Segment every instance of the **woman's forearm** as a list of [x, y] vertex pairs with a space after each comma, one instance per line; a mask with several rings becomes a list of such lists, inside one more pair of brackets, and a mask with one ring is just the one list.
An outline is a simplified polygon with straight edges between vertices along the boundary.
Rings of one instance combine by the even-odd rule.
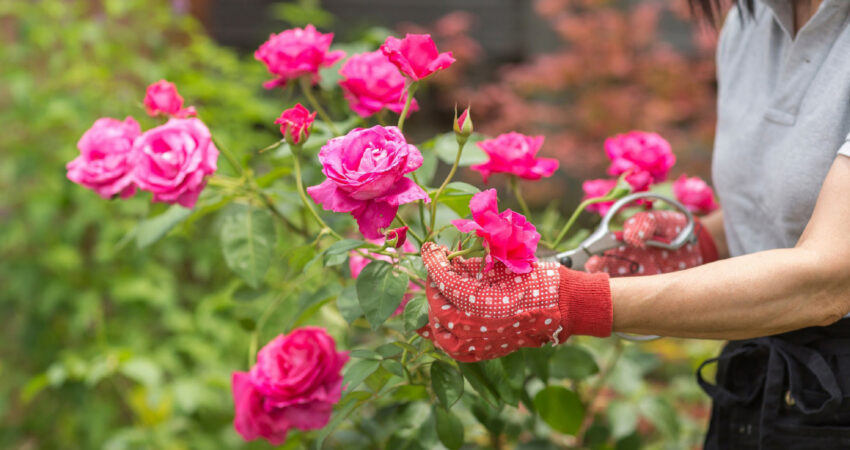
[[809, 326], [829, 324], [841, 318], [850, 308], [850, 293], [847, 278], [826, 268], [815, 251], [800, 247], [766, 251], [719, 261], [679, 272], [651, 276], [611, 279], [614, 313], [614, 331], [680, 337], [723, 339], [741, 339], [780, 333]]

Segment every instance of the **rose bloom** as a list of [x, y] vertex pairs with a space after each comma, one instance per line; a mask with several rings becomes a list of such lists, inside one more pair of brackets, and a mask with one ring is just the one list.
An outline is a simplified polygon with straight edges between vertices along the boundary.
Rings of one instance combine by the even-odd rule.
[[[380, 51], [375, 51], [352, 56], [345, 62], [339, 72], [343, 78], [339, 83], [352, 110], [362, 117], [368, 117], [386, 108], [396, 113], [402, 113], [407, 95], [406, 80], [395, 65]], [[418, 103], [413, 98], [408, 113], [419, 109]]]
[[[391, 262], [391, 258], [386, 255], [371, 253], [364, 249], [355, 249], [350, 252], [349, 257], [349, 267], [352, 278], [356, 279], [362, 271], [372, 260], [364, 256], [368, 253], [372, 258], [383, 261]], [[399, 306], [392, 314], [393, 317], [402, 313], [406, 305], [413, 296], [407, 293], [403, 298]], [[417, 253], [417, 249], [415, 245], [410, 242], [405, 241], [401, 246], [404, 253]], [[368, 242], [381, 246], [383, 243], [383, 239], [369, 239]], [[416, 290], [420, 287], [410, 281], [408, 290]], [[396, 250], [391, 248], [387, 251], [393, 252]], [[391, 230], [386, 236], [390, 237]]]
[[[585, 194], [582, 201], [592, 198], [603, 197], [617, 185], [617, 179], [595, 179], [582, 182], [582, 188]], [[586, 209], [591, 212], [596, 212], [604, 216], [615, 202], [613, 201], [590, 204]]]
[[549, 158], [535, 158], [543, 142], [543, 136], [527, 136], [514, 132], [502, 134], [495, 138], [482, 141], [476, 144], [490, 157], [486, 163], [473, 165], [469, 168], [480, 172], [486, 184], [490, 175], [494, 173], [506, 173], [515, 175], [527, 180], [538, 180], [542, 177], [550, 177], [560, 165], [557, 160]]
[[673, 183], [672, 188], [674, 194], [678, 201], [680, 202], [692, 212], [704, 214], [716, 210], [719, 206], [716, 201], [711, 187], [704, 181], [698, 177], [688, 177], [683, 174]]
[[400, 205], [418, 200], [430, 201], [429, 195], [405, 175], [418, 169], [422, 163], [422, 155], [416, 147], [407, 143], [404, 137], [397, 127], [376, 126], [366, 129], [354, 129], [344, 136], [331, 139], [321, 149], [318, 156], [323, 167], [322, 171], [328, 179], [316, 186], [309, 187], [306, 192], [326, 210], [351, 213], [357, 221], [360, 231], [366, 238], [374, 239], [382, 237], [381, 229], [391, 224]]
[[329, 421], [334, 404], [339, 402], [343, 388], [341, 370], [349, 358], [346, 352], [337, 352], [334, 339], [319, 327], [304, 327], [292, 331], [288, 336], [280, 335], [264, 346], [257, 355], [257, 362], [249, 372], [234, 372], [232, 376], [232, 390], [235, 406], [234, 427], [245, 440], [263, 438], [275, 445], [283, 444], [289, 429], [312, 430], [324, 427]]
[[328, 51], [333, 39], [333, 33], [324, 34], [317, 31], [313, 25], [307, 25], [304, 29], [296, 28], [284, 31], [278, 34], [271, 34], [269, 39], [254, 52], [255, 59], [262, 61], [276, 78], [263, 84], [265, 88], [269, 89], [279, 86], [284, 86], [289, 81], [305, 75], [310, 75], [314, 84], [319, 80], [319, 68], [330, 66], [345, 56], [345, 51]]
[[281, 133], [285, 138], [289, 129], [291, 138], [293, 144], [298, 144], [302, 143], [308, 139], [310, 131], [317, 113], [315, 112], [311, 113], [299, 103], [293, 107], [283, 111], [278, 119], [275, 120], [275, 124], [279, 124]]
[[135, 183], [142, 189], [154, 193], [153, 202], [177, 203], [188, 208], [193, 207], [206, 184], [206, 176], [216, 172], [219, 152], [212, 141], [210, 133], [206, 126], [197, 118], [181, 119], [172, 118], [165, 124], [147, 131], [136, 140], [134, 146], [136, 160], [133, 175]]
[[94, 191], [103, 198], [111, 198], [117, 194], [126, 199], [136, 193], [132, 177], [133, 143], [140, 134], [140, 126], [132, 117], [128, 117], [123, 121], [111, 118], [102, 118], [95, 121], [91, 128], [86, 131], [77, 143], [80, 154], [66, 165], [68, 179]]
[[485, 258], [486, 264], [485, 271], [493, 268], [496, 261], [500, 261], [514, 273], [529, 273], [532, 269], [532, 265], [537, 259], [535, 254], [540, 235], [534, 226], [524, 216], [509, 209], [498, 213], [497, 194], [496, 189], [488, 189], [474, 195], [470, 202], [470, 208], [473, 220], [458, 219], [451, 222], [458, 230], [464, 233], [475, 231], [477, 236], [482, 237], [488, 252]]
[[639, 131], [633, 131], [606, 139], [605, 144], [606, 153], [612, 162], [608, 170], [609, 175], [618, 176], [626, 172], [631, 171], [627, 177], [628, 181], [636, 191], [645, 190], [650, 184], [666, 180], [669, 170], [675, 163], [675, 157], [668, 142], [658, 134]]
[[144, 100], [144, 105], [148, 115], [153, 116], [161, 114], [181, 118], [197, 115], [194, 107], [182, 108], [184, 100], [179, 94], [174, 84], [165, 80], [161, 80], [148, 86]]
[[435, 43], [428, 34], [407, 34], [403, 40], [389, 35], [380, 49], [403, 74], [415, 81], [425, 78], [440, 70], [447, 68], [455, 61], [451, 52], [439, 53]]

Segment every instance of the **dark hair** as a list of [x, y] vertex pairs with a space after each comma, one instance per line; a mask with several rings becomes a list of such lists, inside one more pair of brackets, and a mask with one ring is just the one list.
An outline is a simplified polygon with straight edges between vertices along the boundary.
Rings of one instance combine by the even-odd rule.
[[689, 5], [693, 13], [710, 22], [716, 24], [721, 17], [726, 7], [733, 3], [738, 5], [742, 14], [744, 8], [752, 16], [754, 9], [754, 0], [689, 0]]

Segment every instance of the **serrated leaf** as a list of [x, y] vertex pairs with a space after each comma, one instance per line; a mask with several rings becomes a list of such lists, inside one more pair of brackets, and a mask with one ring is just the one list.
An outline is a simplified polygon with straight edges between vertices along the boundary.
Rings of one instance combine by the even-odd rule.
[[550, 361], [550, 375], [556, 378], [567, 378], [575, 380], [582, 380], [599, 372], [599, 369], [592, 355], [586, 350], [580, 347], [573, 345], [562, 345], [557, 347]]
[[401, 363], [397, 360], [393, 359], [387, 359], [381, 362], [382, 365], [388, 372], [401, 378], [405, 378], [405, 373], [404, 368]]
[[435, 423], [436, 431], [441, 443], [450, 450], [457, 450], [464, 444], [464, 431], [462, 422], [452, 412], [438, 406], [434, 408]]
[[177, 225], [187, 219], [192, 213], [192, 209], [188, 209], [178, 205], [172, 205], [163, 213], [151, 218], [146, 219], [137, 225], [135, 233], [137, 247], [141, 249], [146, 247], [152, 244], [161, 238]]
[[584, 417], [584, 407], [576, 393], [562, 386], [548, 386], [537, 393], [534, 399], [534, 405], [539, 415], [552, 429], [565, 434], [574, 435], [578, 432]]
[[323, 263], [325, 267], [333, 266], [341, 264], [347, 260], [350, 251], [368, 245], [368, 243], [362, 240], [344, 239], [334, 243], [325, 250], [323, 254]]
[[350, 324], [363, 315], [363, 312], [357, 298], [356, 288], [354, 284], [346, 285], [337, 298], [337, 307], [340, 313], [346, 321]]
[[354, 391], [366, 378], [377, 370], [380, 366], [380, 361], [366, 359], [357, 361], [352, 364], [345, 370], [342, 383], [346, 392]]
[[256, 288], [260, 285], [270, 265], [272, 252], [275, 242], [275, 233], [272, 215], [268, 210], [256, 208], [247, 205], [235, 204], [225, 210], [221, 231], [221, 241], [222, 249], [227, 265], [250, 286]]
[[479, 363], [458, 363], [464, 377], [483, 400], [492, 406], [497, 406], [499, 403], [499, 396], [495, 388], [490, 383], [484, 373], [483, 366]]
[[403, 273], [395, 273], [392, 264], [385, 261], [372, 261], [362, 270], [356, 281], [358, 300], [363, 311], [372, 328], [377, 329], [387, 320], [398, 307], [407, 289], [409, 281], [408, 276]]
[[429, 306], [426, 299], [423, 295], [415, 295], [406, 305], [402, 316], [404, 327], [407, 332], [413, 332], [428, 323], [428, 316]]
[[402, 353], [403, 348], [399, 346], [394, 342], [383, 344], [374, 350], [384, 358], [391, 358]]
[[498, 360], [487, 360], [479, 363], [483, 369], [483, 373], [490, 384], [504, 402], [513, 406], [518, 406], [519, 395], [510, 383], [506, 382], [508, 377], [502, 362]]
[[459, 400], [463, 394], [464, 388], [464, 379], [462, 374], [449, 364], [441, 361], [435, 361], [431, 366], [430, 372], [432, 387], [441, 404], [446, 408], [451, 408], [453, 404]]
[[381, 361], [379, 360], [383, 359], [381, 355], [376, 352], [372, 350], [366, 349], [354, 349], [349, 352], [349, 356], [353, 358], [368, 359]]

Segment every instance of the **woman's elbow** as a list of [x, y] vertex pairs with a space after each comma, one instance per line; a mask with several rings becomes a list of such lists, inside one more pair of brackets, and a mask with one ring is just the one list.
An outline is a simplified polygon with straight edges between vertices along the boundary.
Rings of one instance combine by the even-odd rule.
[[816, 326], [828, 326], [840, 320], [850, 312], [850, 258], [839, 258], [831, 254], [814, 250], [804, 250], [807, 254], [805, 258], [808, 262], [805, 269], [807, 273], [804, 291], [807, 293], [802, 300], [806, 303], [805, 307], [816, 309], [812, 311], [816, 317]]

